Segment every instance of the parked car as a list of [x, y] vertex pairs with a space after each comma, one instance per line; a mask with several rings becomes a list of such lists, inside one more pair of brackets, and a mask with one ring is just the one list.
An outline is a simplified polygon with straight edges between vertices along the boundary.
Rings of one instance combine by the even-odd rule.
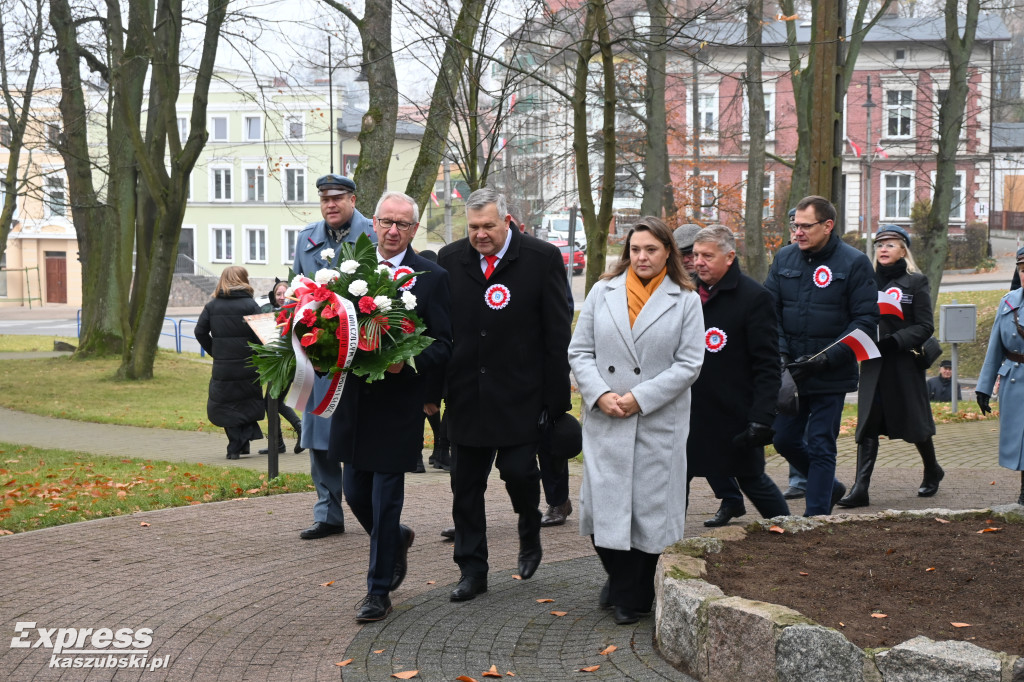
[[[547, 231], [547, 237], [548, 241], [562, 241], [568, 244], [569, 236], [569, 214], [547, 214], [542, 218], [541, 228]], [[587, 242], [583, 222], [581, 217], [577, 216], [576, 223], [577, 223], [574, 235], [574, 239], [576, 246], [586, 252]]]
[[[578, 274], [582, 273], [586, 265], [585, 255], [581, 249], [577, 248], [573, 250], [573, 270], [574, 274]], [[569, 245], [567, 241], [562, 240], [550, 242], [554, 245], [557, 246], [562, 254], [564, 266], [568, 269], [569, 265], [570, 251]]]

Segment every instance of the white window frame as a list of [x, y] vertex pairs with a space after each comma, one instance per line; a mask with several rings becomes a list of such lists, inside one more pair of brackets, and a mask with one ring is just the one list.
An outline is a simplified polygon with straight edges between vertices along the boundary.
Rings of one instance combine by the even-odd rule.
[[[306, 129], [305, 122], [305, 118], [303, 114], [287, 114], [283, 117], [284, 135], [284, 139], [290, 141], [304, 141]], [[292, 134], [292, 124], [298, 124], [299, 128], [299, 132], [297, 136]]]
[[[43, 183], [44, 215], [45, 218], [66, 218], [68, 209], [68, 190], [66, 181], [63, 175], [59, 173], [54, 173], [44, 177]], [[56, 194], [53, 190], [59, 186], [60, 192], [60, 211], [55, 210], [55, 203], [51, 200]]]
[[[701, 179], [709, 179], [713, 183], [713, 187], [704, 187], [703, 181], [701, 184], [701, 205], [694, 210], [691, 210], [695, 217], [708, 222], [718, 222], [719, 213], [718, 202], [720, 198], [717, 188], [718, 182], [718, 171], [705, 171], [698, 174]], [[711, 196], [713, 200], [711, 207], [705, 206], [707, 196]]]
[[[956, 183], [953, 189], [954, 193], [959, 191], [959, 203], [956, 203], [956, 197], [954, 196], [949, 217], [949, 221], [959, 223], [966, 222], [966, 210], [967, 200], [966, 196], [967, 182], [967, 170], [957, 170], [955, 173]], [[937, 172], [932, 170], [930, 175], [931, 185], [931, 198], [934, 199]]]
[[[211, 262], [216, 263], [234, 263], [234, 225], [210, 224], [210, 241], [209, 248]], [[217, 237], [219, 233], [225, 235], [225, 242], [226, 250], [230, 252], [226, 254], [219, 253], [218, 248], [218, 242]]]
[[[233, 202], [233, 165], [210, 165], [210, 177], [209, 196], [211, 202], [225, 203], [229, 203]], [[217, 174], [227, 172], [227, 183], [222, 181], [222, 185], [227, 191], [225, 196], [218, 197], [216, 194], [217, 178]]]
[[189, 118], [186, 116], [176, 116], [176, 125], [178, 130], [180, 143], [184, 145], [188, 137], [189, 131]]
[[[248, 142], [257, 142], [264, 140], [264, 131], [263, 116], [256, 114], [244, 114], [242, 118], [243, 139]], [[249, 122], [255, 120], [258, 126], [258, 131], [255, 137], [251, 136], [250, 123]]]
[[[295, 252], [298, 247], [298, 235], [305, 226], [282, 225], [282, 233], [281, 243], [282, 263], [290, 266], [294, 264], [294, 260]], [[293, 244], [288, 243], [293, 235]]]
[[[243, 181], [244, 191], [242, 199], [245, 203], [265, 203], [267, 199], [267, 194], [266, 190], [267, 182], [267, 175], [266, 168], [260, 164], [255, 165], [243, 165]], [[250, 185], [249, 178], [251, 172], [256, 182], [255, 186]]]
[[[885, 172], [881, 173], [880, 182], [880, 198], [879, 215], [881, 220], [894, 221], [909, 221], [915, 197], [915, 182], [916, 180], [914, 172], [898, 171], [896, 172]], [[902, 192], [907, 191], [907, 204], [906, 215], [890, 214], [887, 211], [887, 198], [890, 191]], [[889, 178], [905, 178], [909, 179], [909, 187], [898, 187], [891, 190], [887, 183]], [[897, 207], [899, 202], [897, 197]]]
[[[908, 85], [887, 85], [883, 92], [884, 130], [883, 139], [912, 139], [915, 133], [914, 108], [915, 110], [914, 88]], [[895, 114], [901, 123], [905, 112], [908, 132], [904, 133], [900, 132], [890, 133], [889, 123]], [[889, 102], [889, 93], [909, 93], [909, 102], [900, 101], [894, 105]]]
[[[718, 85], [711, 86], [701, 86], [698, 91], [698, 134], [701, 139], [715, 139], [719, 138], [720, 122], [720, 113], [719, 90]], [[707, 114], [711, 114], [712, 122], [709, 130], [705, 123]], [[687, 109], [692, 113], [692, 107]]]
[[[307, 190], [306, 185], [307, 181], [306, 174], [307, 168], [292, 164], [284, 169], [284, 173], [281, 175], [282, 181], [282, 198], [284, 203], [306, 203], [306, 198]], [[301, 176], [295, 184], [295, 188], [297, 193], [294, 198], [290, 196], [288, 184], [290, 173], [301, 173]]]
[[13, 132], [10, 126], [5, 123], [0, 123], [0, 147], [9, 148], [13, 141]]
[[[940, 137], [939, 122], [939, 111], [941, 106], [940, 97], [940, 93], [945, 90], [948, 94], [949, 87], [948, 76], [945, 77], [933, 75], [932, 110], [932, 118], [931, 122], [932, 138], [937, 141]], [[968, 102], [964, 112], [964, 119], [960, 128], [959, 140], [965, 141], [967, 137], [968, 122], [970, 113], [969, 110], [971, 98], [970, 85], [968, 85]]]
[[[775, 182], [774, 171], [767, 171], [764, 173], [765, 179], [765, 183], [763, 191], [766, 195], [763, 201], [762, 220], [768, 220], [772, 218], [774, 214], [774, 205], [775, 199], [774, 195], [775, 189]], [[742, 171], [743, 195], [743, 204], [745, 212], [746, 188], [746, 184], [748, 176], [748, 171]]]
[[[209, 140], [212, 142], [226, 142], [230, 140], [230, 121], [228, 115], [210, 115]], [[218, 137], [216, 134], [216, 122], [219, 120], [223, 120], [225, 133], [223, 137]]]
[[[243, 233], [244, 258], [243, 262], [255, 264], [266, 264], [268, 261], [267, 225], [242, 225]], [[257, 241], [256, 245], [257, 253], [253, 252], [251, 238], [256, 235]], [[262, 253], [257, 252], [261, 249]]]
[[[767, 88], [762, 92], [765, 100], [766, 132], [765, 137], [766, 141], [774, 141], [776, 124], [775, 113], [775, 90]], [[742, 137], [743, 141], [749, 141], [750, 137], [749, 132], [749, 98], [744, 88], [743, 100]]]

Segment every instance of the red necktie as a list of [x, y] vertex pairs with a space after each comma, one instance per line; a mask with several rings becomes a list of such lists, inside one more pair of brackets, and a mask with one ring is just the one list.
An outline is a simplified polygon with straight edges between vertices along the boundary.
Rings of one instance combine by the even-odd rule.
[[390, 268], [394, 268], [393, 264], [389, 261], [385, 260], [386, 261], [382, 261], [381, 264], [386, 266]]
[[487, 266], [484, 272], [485, 279], [489, 279], [493, 273], [495, 269], [498, 258], [496, 255], [485, 255], [484, 258], [487, 264]]

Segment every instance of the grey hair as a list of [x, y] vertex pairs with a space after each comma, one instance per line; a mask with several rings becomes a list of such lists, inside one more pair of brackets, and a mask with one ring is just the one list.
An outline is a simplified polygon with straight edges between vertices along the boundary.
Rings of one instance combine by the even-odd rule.
[[720, 224], [713, 224], [700, 230], [694, 239], [694, 244], [701, 243], [714, 243], [722, 253], [726, 254], [731, 251], [735, 252], [736, 242], [734, 234], [728, 227]]
[[490, 187], [485, 187], [472, 192], [467, 199], [466, 204], [466, 209], [481, 210], [491, 204], [495, 204], [499, 218], [503, 219], [508, 214], [506, 198], [500, 193]]
[[418, 206], [413, 198], [401, 192], [395, 191], [386, 191], [378, 201], [375, 208], [374, 215], [379, 214], [382, 204], [386, 201], [392, 199], [396, 199], [406, 202], [412, 209], [412, 223], [419, 223], [419, 210]]

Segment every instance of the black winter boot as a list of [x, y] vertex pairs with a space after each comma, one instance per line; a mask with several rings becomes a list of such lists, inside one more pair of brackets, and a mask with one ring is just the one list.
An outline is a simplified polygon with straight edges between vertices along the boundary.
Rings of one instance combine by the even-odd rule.
[[294, 427], [296, 431], [296, 442], [293, 451], [296, 454], [302, 453], [304, 449], [301, 445], [302, 434], [301, 423]]
[[1024, 506], [1024, 471], [1022, 471], [1021, 476], [1021, 488], [1020, 495], [1018, 499], [1017, 504]]
[[930, 436], [926, 441], [914, 444], [920, 454], [924, 464], [924, 476], [918, 492], [918, 496], [923, 497], [928, 497], [933, 496], [937, 493], [940, 481], [944, 478], [944, 471], [938, 463], [936, 457], [933, 441]]
[[869, 502], [868, 492], [872, 473], [877, 457], [879, 442], [877, 438], [867, 438], [862, 442], [858, 444], [856, 479], [848, 494], [836, 503], [839, 507], [850, 508], [868, 506]]

